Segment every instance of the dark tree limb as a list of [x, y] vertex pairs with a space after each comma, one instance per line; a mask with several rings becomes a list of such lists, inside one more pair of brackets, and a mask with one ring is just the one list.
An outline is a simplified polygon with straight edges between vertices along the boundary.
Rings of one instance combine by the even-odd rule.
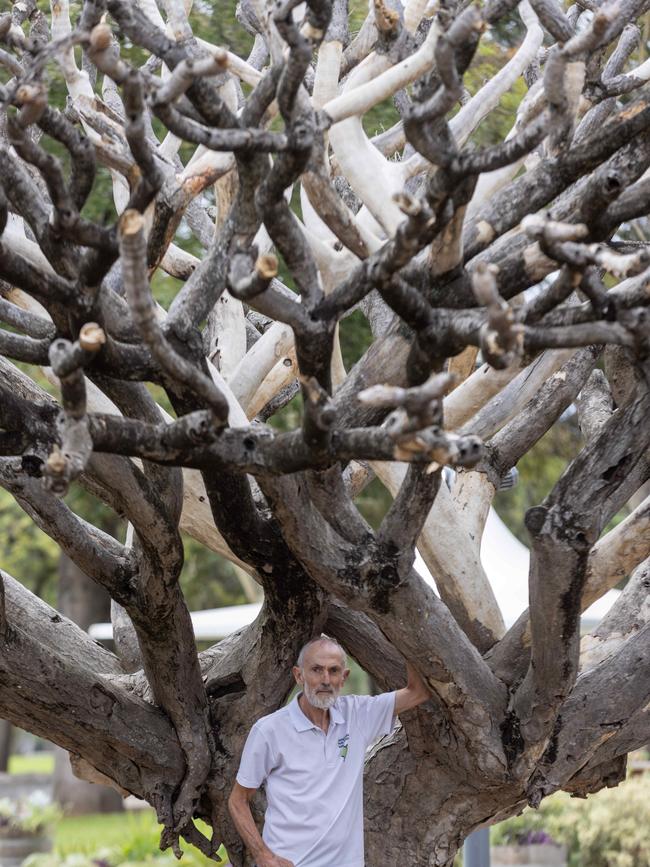
[[133, 564], [130, 558], [115, 540], [80, 519], [60, 500], [44, 491], [41, 481], [33, 477], [24, 478], [20, 460], [5, 458], [0, 460], [0, 482], [5, 489], [11, 492], [19, 504], [42, 529], [55, 540], [75, 563], [91, 578], [101, 584], [116, 598], [123, 599], [131, 595], [133, 588], [131, 582], [133, 571]]
[[[183, 775], [183, 757], [167, 717], [161, 711], [117, 683], [122, 672], [117, 659], [69, 621], [62, 617], [3, 571], [9, 634], [0, 654], [0, 675], [3, 685], [1, 704], [3, 716], [17, 725], [32, 729], [74, 753], [82, 753], [91, 764], [125, 789], [141, 797], [153, 799], [159, 792], [172, 792]], [[24, 688], [33, 672], [33, 659], [48, 673], [41, 690], [35, 692]], [[18, 704], [9, 700], [19, 685], [22, 697]], [[68, 713], [61, 713], [62, 700], [68, 708]], [[85, 662], [72, 665], [71, 658]]]
[[171, 348], [157, 323], [155, 307], [149, 290], [146, 268], [146, 247], [143, 228], [144, 222], [140, 214], [135, 211], [127, 211], [120, 222], [120, 243], [123, 260], [123, 272], [127, 296], [135, 319], [152, 354], [171, 378], [185, 385], [198, 395], [212, 410], [216, 425], [221, 426], [227, 422], [228, 414], [228, 405], [214, 383]]
[[[588, 554], [608, 517], [597, 508], [623, 481], [622, 469], [637, 462], [650, 443], [650, 437], [642, 421], [648, 410], [648, 394], [644, 398], [619, 411], [606, 423], [601, 437], [583, 450], [566, 471], [542, 506], [528, 511], [527, 524], [533, 538], [531, 569], [531, 665], [525, 679], [514, 695], [512, 705], [527, 752], [534, 743], [536, 755], [541, 756], [548, 743], [562, 702], [575, 682], [578, 664], [580, 604], [585, 582]], [[529, 800], [536, 801], [543, 793], [533, 785], [529, 791]], [[590, 486], [583, 481], [587, 478], [592, 480]]]

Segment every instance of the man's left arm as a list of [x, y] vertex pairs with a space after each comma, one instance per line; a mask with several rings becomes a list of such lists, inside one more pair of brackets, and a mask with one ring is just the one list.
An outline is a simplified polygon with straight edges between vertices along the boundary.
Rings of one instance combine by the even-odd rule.
[[431, 694], [427, 686], [416, 670], [411, 664], [407, 662], [407, 686], [396, 691], [395, 696], [395, 708], [394, 713], [397, 715], [416, 707], [430, 698]]

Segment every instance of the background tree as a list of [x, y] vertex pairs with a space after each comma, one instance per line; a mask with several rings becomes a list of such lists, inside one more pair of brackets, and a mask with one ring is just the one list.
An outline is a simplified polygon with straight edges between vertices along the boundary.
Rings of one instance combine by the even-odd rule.
[[[110, 617], [110, 598], [102, 586], [89, 581], [87, 577], [66, 554], [62, 552], [59, 561], [59, 572], [57, 610], [81, 628], [87, 630], [92, 623], [101, 622]], [[56, 801], [65, 806], [66, 811], [72, 814], [107, 812], [116, 812], [124, 808], [118, 792], [111, 787], [92, 784], [76, 777], [72, 772], [67, 751], [57, 747], [55, 751], [55, 762], [53, 782], [53, 794]]]
[[[645, 246], [616, 233], [648, 212], [650, 151], [649, 69], [636, 61], [642, 0], [560, 7], [554, 0], [492, 0], [483, 6], [410, 0], [402, 7], [377, 0], [364, 17], [344, 2], [242, 2], [238, 12], [248, 58], [211, 44], [205, 5], [173, 0], [87, 0], [82, 8], [21, 2], [0, 18], [3, 120], [0, 160], [0, 319], [0, 484], [74, 563], [109, 593], [117, 653], [109, 653], [5, 571], [0, 586], [0, 715], [67, 748], [79, 776], [112, 783], [153, 803], [164, 828], [161, 845], [177, 849], [180, 837], [211, 853], [225, 840], [233, 865], [247, 863], [224, 806], [251, 722], [281, 705], [291, 686], [289, 672], [300, 644], [322, 629], [336, 636], [383, 689], [403, 683], [405, 657], [425, 676], [433, 696], [368, 758], [366, 785], [367, 862], [449, 866], [465, 835], [561, 788], [583, 795], [622, 779], [627, 751], [648, 741], [650, 697], [647, 612], [648, 500], [601, 534], [648, 478], [648, 257]], [[580, 434], [567, 468], [525, 518], [531, 541], [530, 608], [507, 633], [478, 556], [487, 510], [503, 477], [577, 401]], [[184, 554], [181, 530], [247, 571], [264, 589], [264, 606], [255, 623], [212, 648], [197, 654], [180, 577]], [[77, 512], [66, 494], [81, 486], [131, 525], [123, 540]], [[631, 574], [620, 601], [593, 634], [580, 641], [580, 610]], [[498, 32], [512, 35], [513, 55], [483, 83], [471, 59]], [[389, 509], [370, 524], [356, 505], [375, 476], [394, 497]], [[370, 342], [348, 373], [340, 341], [351, 320]], [[368, 115], [393, 101], [396, 123], [370, 138]], [[504, 139], [498, 107], [507, 94], [519, 99], [515, 124]], [[416, 543], [437, 581], [436, 595], [412, 568]], [[114, 199], [99, 214], [90, 193], [103, 184]], [[211, 823], [212, 841], [198, 833], [193, 816]], [[456, 468], [454, 484], [441, 484], [442, 466]]]

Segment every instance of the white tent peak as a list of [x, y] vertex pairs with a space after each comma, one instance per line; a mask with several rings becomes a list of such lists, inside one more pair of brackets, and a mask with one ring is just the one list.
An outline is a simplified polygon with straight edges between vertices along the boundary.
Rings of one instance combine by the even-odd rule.
[[[492, 507], [489, 512], [482, 540], [480, 556], [482, 564], [502, 613], [506, 627], [509, 628], [528, 607], [528, 576], [530, 560], [530, 551], [508, 528]], [[582, 615], [583, 626], [588, 629], [601, 620], [617, 599], [621, 591], [611, 590], [590, 606]], [[435, 587], [435, 583], [421, 556], [416, 552], [415, 568], [427, 583]]]

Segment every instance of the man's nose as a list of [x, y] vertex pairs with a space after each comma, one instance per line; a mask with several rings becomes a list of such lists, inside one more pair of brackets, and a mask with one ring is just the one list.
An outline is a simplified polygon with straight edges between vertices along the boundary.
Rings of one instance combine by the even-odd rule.
[[322, 674], [322, 683], [325, 685], [329, 685], [330, 681], [330, 676], [328, 672], [326, 672]]

